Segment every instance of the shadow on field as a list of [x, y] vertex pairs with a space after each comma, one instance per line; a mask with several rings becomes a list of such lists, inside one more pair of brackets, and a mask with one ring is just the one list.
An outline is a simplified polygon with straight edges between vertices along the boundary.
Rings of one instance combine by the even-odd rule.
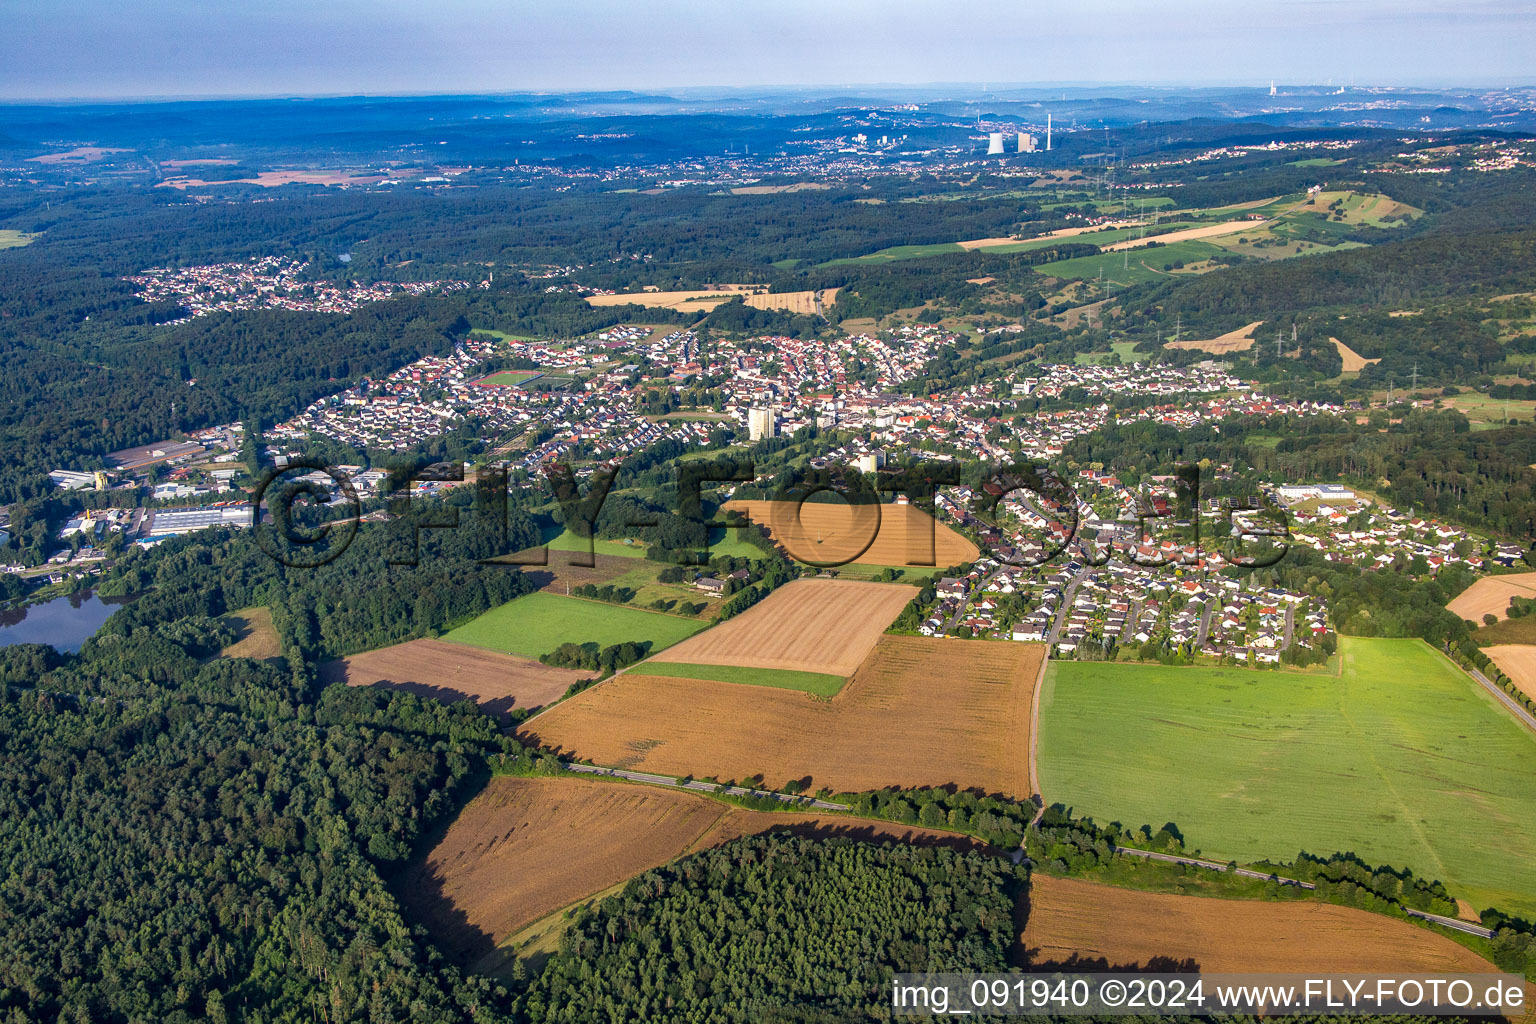
[[868, 843], [897, 842], [913, 846], [932, 848], [944, 848], [964, 851], [982, 848], [984, 844], [970, 837], [952, 833], [930, 832], [914, 826], [910, 827], [897, 824], [859, 826], [814, 822], [774, 824], [756, 834], [785, 833], [808, 839], [825, 840], [839, 838]]

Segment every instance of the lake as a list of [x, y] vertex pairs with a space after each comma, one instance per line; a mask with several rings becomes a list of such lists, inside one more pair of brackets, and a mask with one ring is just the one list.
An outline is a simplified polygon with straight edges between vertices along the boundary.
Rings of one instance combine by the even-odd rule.
[[0, 610], [0, 646], [27, 643], [44, 643], [64, 652], [77, 652], [85, 640], [92, 636], [119, 606], [132, 601], [132, 597], [101, 598], [89, 591], [59, 597], [46, 602], [17, 609]]

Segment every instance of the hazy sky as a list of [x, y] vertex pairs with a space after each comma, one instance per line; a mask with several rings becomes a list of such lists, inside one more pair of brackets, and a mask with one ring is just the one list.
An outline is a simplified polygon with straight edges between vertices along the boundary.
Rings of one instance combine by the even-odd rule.
[[1503, 84], [1536, 78], [1536, 4], [1529, 0], [1182, 0], [663, 0], [177, 0], [5, 0], [0, 5], [0, 98], [127, 97], [166, 95], [396, 93], [869, 83], [1130, 81], [1186, 83], [1349, 82], [1364, 84]]

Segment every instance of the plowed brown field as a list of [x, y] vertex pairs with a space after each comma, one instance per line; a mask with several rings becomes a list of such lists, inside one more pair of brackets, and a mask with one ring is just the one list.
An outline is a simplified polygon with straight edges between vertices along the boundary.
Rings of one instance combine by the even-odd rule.
[[350, 685], [376, 685], [400, 689], [449, 702], [471, 698], [491, 714], [504, 714], [514, 708], [532, 709], [556, 700], [577, 680], [591, 677], [594, 673], [546, 666], [538, 662], [462, 644], [429, 639], [420, 639], [322, 664], [320, 676], [324, 683], [344, 682]]
[[1113, 967], [1146, 966], [1152, 960], [1193, 961], [1205, 972], [1486, 973], [1497, 969], [1466, 947], [1414, 924], [1355, 909], [1310, 902], [1263, 902], [1142, 892], [1079, 880], [1034, 875], [1031, 880], [1029, 912], [1023, 940], [1031, 964], [1059, 963], [1074, 957], [1106, 961]]
[[1490, 613], [1501, 619], [1506, 618], [1509, 604], [1512, 597], [1536, 598], [1536, 571], [1516, 574], [1482, 577], [1448, 604], [1448, 609], [1462, 618], [1482, 624], [1483, 616]]
[[1030, 705], [1043, 646], [1027, 644], [884, 635], [847, 685], [829, 701], [815, 701], [796, 691], [628, 673], [588, 690], [527, 722], [522, 732], [527, 741], [559, 749], [599, 764], [670, 774], [742, 780], [760, 774], [770, 788], [810, 776], [813, 786], [851, 792], [894, 786], [912, 787], [953, 785], [1025, 798], [1030, 794], [1028, 763]]
[[916, 587], [841, 580], [811, 579], [787, 583], [747, 611], [668, 650], [665, 660], [671, 663], [725, 665], [849, 675], [860, 665], [888, 625], [917, 593]]
[[873, 529], [873, 513], [870, 506], [808, 502], [799, 506], [798, 520], [794, 501], [728, 501], [723, 508], [740, 510], [752, 520], [763, 525], [791, 557], [821, 565], [854, 562], [885, 566], [946, 567], [974, 560], [980, 555], [976, 545], [959, 533], [937, 522], [916, 506], [890, 503], [879, 505], [879, 528]]
[[739, 837], [782, 828], [804, 834], [877, 840], [890, 839], [924, 845], [974, 846], [973, 841], [956, 834], [837, 815], [757, 812], [730, 807], [695, 793], [574, 778], [501, 778], [495, 778], [472, 800], [423, 860], [408, 868], [396, 884], [408, 909], [431, 930], [441, 945], [462, 962], [469, 963], [526, 926], [565, 907], [688, 852], [720, 845]]

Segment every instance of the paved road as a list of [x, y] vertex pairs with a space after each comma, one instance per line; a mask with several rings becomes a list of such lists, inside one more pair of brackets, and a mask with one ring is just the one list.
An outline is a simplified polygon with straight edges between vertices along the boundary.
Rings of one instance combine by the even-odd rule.
[[1046, 641], [1051, 648], [1056, 644], [1067, 620], [1070, 616], [1077, 591], [1090, 569], [1086, 564], [1069, 582], [1063, 593], [1062, 604], [1054, 620]]
[[1294, 631], [1295, 605], [1287, 602], [1285, 606], [1285, 617], [1284, 632], [1282, 646], [1282, 650], [1288, 650], [1292, 644]]
[[[1410, 916], [1435, 923], [1454, 930], [1484, 938], [1490, 938], [1495, 934], [1492, 930], [1477, 924], [1458, 919], [1416, 910], [1404, 907], [1404, 911]], [[1115, 847], [1119, 853], [1165, 862], [1197, 866], [1223, 872], [1227, 870], [1227, 864], [1196, 858], [1178, 856], [1122, 847]], [[1237, 868], [1235, 873], [1240, 876], [1264, 880], [1273, 878], [1281, 884], [1312, 890], [1316, 888], [1314, 884], [1243, 868]]]
[[[580, 764], [567, 764], [565, 769], [577, 773], [609, 776], [642, 783], [714, 793], [722, 791], [721, 787], [714, 784], [695, 780], [684, 782], [674, 777]], [[765, 797], [788, 803], [826, 810], [843, 811], [850, 810], [848, 805], [824, 800], [781, 793], [733, 786], [723, 790], [727, 795]]]
[[1208, 596], [1205, 601], [1196, 641], [1196, 650], [1203, 648], [1209, 636], [1211, 620], [1220, 602], [1216, 597]]
[[1468, 667], [1464, 669], [1489, 692], [1505, 705], [1516, 718], [1520, 722], [1533, 731], [1536, 731], [1536, 719], [1522, 706], [1516, 702], [1501, 688], [1476, 669]]

